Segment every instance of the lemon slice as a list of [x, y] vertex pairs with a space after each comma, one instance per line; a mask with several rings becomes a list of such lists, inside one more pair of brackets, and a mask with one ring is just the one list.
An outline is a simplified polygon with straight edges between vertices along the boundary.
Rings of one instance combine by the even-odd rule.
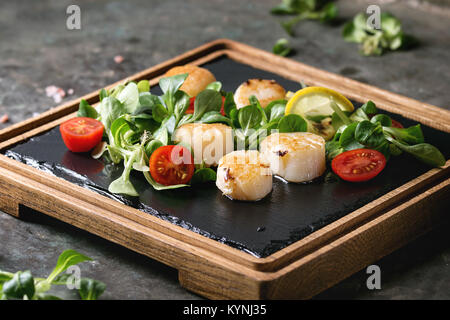
[[330, 105], [333, 101], [344, 111], [348, 111], [352, 112], [354, 108], [353, 104], [343, 95], [333, 90], [323, 87], [306, 87], [296, 92], [288, 101], [285, 112], [287, 114], [298, 114], [306, 118], [321, 116], [331, 116], [334, 112]]

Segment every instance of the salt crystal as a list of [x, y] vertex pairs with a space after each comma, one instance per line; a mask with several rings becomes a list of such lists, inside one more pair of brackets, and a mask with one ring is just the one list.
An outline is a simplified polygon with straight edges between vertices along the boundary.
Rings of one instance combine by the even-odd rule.
[[55, 103], [60, 103], [62, 101], [62, 97], [60, 95], [56, 94], [53, 96], [53, 99]]
[[57, 93], [61, 98], [65, 97], [66, 93], [63, 89], [59, 88], [58, 87]]
[[9, 121], [9, 116], [6, 114], [4, 114], [4, 115], [0, 117], [0, 123], [5, 123]]
[[54, 86], [48, 86], [45, 88], [46, 94], [49, 97], [53, 96], [57, 91], [58, 89], [58, 87]]
[[124, 60], [123, 56], [119, 55], [115, 56], [114, 59], [115, 63], [119, 64], [123, 62]]
[[53, 85], [51, 86], [47, 86], [45, 90], [48, 97], [52, 97], [55, 103], [57, 103], [61, 102], [63, 97], [65, 97], [66, 93], [62, 88]]

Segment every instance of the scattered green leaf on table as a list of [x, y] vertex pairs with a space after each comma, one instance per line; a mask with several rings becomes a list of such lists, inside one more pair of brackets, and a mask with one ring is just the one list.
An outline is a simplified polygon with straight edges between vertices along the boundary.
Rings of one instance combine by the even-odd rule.
[[81, 278], [80, 281], [80, 287], [78, 291], [79, 294], [82, 300], [97, 300], [100, 295], [105, 291], [106, 287], [104, 283], [97, 280], [92, 279], [88, 278]]
[[275, 54], [286, 57], [287, 56], [292, 52], [292, 48], [290, 48], [288, 40], [284, 38], [280, 38], [275, 44], [272, 50], [274, 54]]
[[35, 288], [33, 276], [32, 276], [30, 271], [17, 271], [11, 279], [3, 283], [2, 288], [2, 292], [7, 298], [22, 299], [26, 296], [28, 299], [32, 299], [35, 293]]

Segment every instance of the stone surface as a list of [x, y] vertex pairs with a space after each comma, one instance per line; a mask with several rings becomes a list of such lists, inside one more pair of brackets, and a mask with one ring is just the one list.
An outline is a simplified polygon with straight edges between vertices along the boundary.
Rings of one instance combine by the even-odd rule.
[[[11, 122], [0, 125], [0, 129], [35, 115], [57, 105], [52, 98], [46, 96], [45, 87], [54, 85], [75, 93], [65, 96], [64, 102], [95, 90], [217, 38], [230, 38], [270, 51], [277, 38], [287, 37], [278, 23], [282, 18], [269, 15], [269, 10], [278, 0], [240, 1], [210, 0], [165, 1], [161, 0], [105, 1], [77, 1], [82, 13], [82, 29], [73, 31], [66, 30], [66, 7], [74, 1], [22, 1], [5, 1], [0, 3], [0, 115], [8, 114]], [[404, 30], [420, 39], [422, 45], [411, 51], [389, 53], [381, 57], [360, 57], [356, 44], [345, 43], [340, 36], [343, 23], [359, 11], [365, 10], [369, 1], [338, 1], [340, 12], [339, 22], [332, 26], [307, 21], [297, 25], [295, 38], [290, 38], [291, 45], [296, 51], [292, 59], [358, 80], [450, 110], [450, 18], [448, 1], [370, 1], [397, 15], [403, 23]], [[44, 276], [51, 271], [60, 252], [69, 248], [75, 249], [93, 258], [96, 262], [82, 264], [82, 275], [102, 280], [107, 284], [104, 299], [199, 299], [178, 285], [177, 271], [116, 245], [33, 211], [25, 220], [18, 220], [0, 212], [0, 269], [12, 271], [30, 269], [35, 275]], [[318, 299], [350, 298], [357, 299], [450, 299], [450, 240], [447, 226], [417, 240], [378, 262], [382, 272], [382, 290], [369, 291], [366, 286], [367, 275], [364, 270], [319, 295]], [[76, 294], [59, 288], [56, 292], [66, 298], [76, 298]], [[119, 55], [125, 59], [119, 65], [113, 58]]]

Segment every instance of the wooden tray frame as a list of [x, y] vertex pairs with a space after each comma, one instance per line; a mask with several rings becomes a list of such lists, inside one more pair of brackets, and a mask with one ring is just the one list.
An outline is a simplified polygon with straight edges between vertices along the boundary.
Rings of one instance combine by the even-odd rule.
[[[150, 215], [11, 159], [0, 154], [0, 210], [20, 218], [20, 206], [29, 207], [131, 249], [177, 269], [179, 273], [179, 281], [182, 286], [207, 298], [224, 299], [301, 299], [310, 298], [398, 248], [442, 222], [450, 194], [450, 159], [442, 169], [432, 169], [424, 174], [304, 238], [265, 258], [258, 258]], [[303, 81], [309, 85], [326, 86], [339, 91], [351, 99], [361, 102], [373, 100], [379, 108], [404, 116], [445, 132], [450, 132], [450, 112], [430, 105], [263, 51], [231, 40], [220, 39], [201, 46], [177, 57], [131, 76], [129, 80], [149, 79], [153, 86], [170, 67], [188, 63], [200, 65], [221, 56], [227, 56], [233, 60], [275, 73], [295, 81]], [[11, 126], [0, 131], [0, 151], [35, 135], [47, 131], [73, 116], [81, 99], [85, 99], [92, 104], [98, 103], [98, 90], [87, 95], [52, 109], [36, 117]]]

